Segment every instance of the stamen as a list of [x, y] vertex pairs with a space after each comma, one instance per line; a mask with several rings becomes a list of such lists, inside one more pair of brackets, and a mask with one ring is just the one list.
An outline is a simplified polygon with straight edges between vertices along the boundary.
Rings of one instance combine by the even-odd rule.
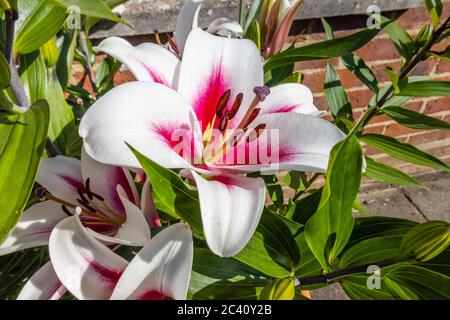
[[258, 126], [254, 128], [252, 132], [247, 138], [247, 143], [250, 143], [258, 139], [262, 133], [266, 128], [266, 124], [259, 124]]
[[242, 103], [243, 99], [243, 93], [239, 93], [236, 97], [234, 102], [231, 108], [229, 116], [229, 119], [233, 119], [237, 113]]
[[246, 122], [243, 126], [245, 128], [247, 128], [256, 118], [260, 112], [262, 110], [259, 108], [257, 108], [253, 110], [251, 114], [248, 118]]
[[221, 131], [225, 130], [227, 126], [229, 118], [229, 111], [227, 110], [226, 109], [225, 114], [220, 121], [218, 128]]
[[216, 115], [220, 118], [222, 118], [224, 109], [225, 109], [229, 100], [231, 94], [231, 90], [229, 89], [223, 93], [218, 102], [216, 108]]
[[179, 50], [175, 42], [171, 36], [167, 35], [168, 39], [168, 41], [171, 47], [175, 52], [178, 56], [180, 54]]
[[39, 187], [35, 189], [35, 193], [36, 199], [37, 197], [40, 201], [44, 201], [46, 198], [45, 196], [48, 191], [43, 187]]
[[61, 207], [63, 211], [67, 216], [71, 216], [73, 215], [65, 205], [61, 205]]
[[77, 188], [77, 192], [84, 204], [85, 203], [89, 203], [89, 202], [85, 197], [81, 189], [79, 188]]
[[162, 46], [162, 43], [160, 38], [158, 29], [155, 29], [153, 30], [154, 32], [156, 43]]
[[270, 93], [270, 88], [267, 86], [257, 86], [259, 87], [255, 87], [253, 90], [255, 94], [259, 100], [261, 102], [265, 100], [266, 98]]

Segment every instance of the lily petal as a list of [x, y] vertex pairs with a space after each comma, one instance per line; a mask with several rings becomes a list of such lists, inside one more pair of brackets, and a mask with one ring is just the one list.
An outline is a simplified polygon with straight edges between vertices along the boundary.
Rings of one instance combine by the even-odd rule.
[[17, 300], [58, 300], [65, 294], [67, 290], [63, 287], [54, 270], [51, 262], [48, 262], [40, 268], [27, 282], [22, 289], [17, 298]]
[[144, 43], [134, 47], [124, 39], [117, 37], [109, 37], [102, 41], [98, 46], [94, 48], [95, 52], [103, 52], [113, 57], [123, 63], [133, 74], [138, 81], [153, 81], [169, 87], [175, 87], [178, 74], [178, 70], [180, 63], [179, 59], [171, 52], [165, 48], [159, 45], [151, 43]]
[[53, 195], [64, 200], [75, 204], [78, 197], [77, 188], [83, 188], [84, 184], [81, 174], [81, 168], [80, 161], [74, 158], [62, 156], [55, 156], [57, 157], [42, 159], [41, 161], [36, 181]]
[[242, 250], [251, 238], [257, 226], [264, 207], [265, 195], [265, 186], [264, 181], [260, 178], [251, 178], [235, 175], [220, 175], [212, 176], [207, 179], [192, 171], [199, 194], [201, 212], [204, 232], [209, 248], [216, 254], [220, 256], [227, 257], [233, 256]]
[[108, 299], [128, 262], [113, 252], [107, 247], [94, 238], [82, 225], [77, 214], [60, 222], [54, 229], [50, 237], [49, 246], [50, 257], [55, 271], [64, 286], [78, 299], [85, 299], [89, 300], [102, 299]]
[[241, 121], [255, 97], [253, 90], [256, 86], [263, 86], [263, 66], [259, 51], [253, 41], [242, 39], [231, 39], [212, 35], [200, 29], [196, 29], [191, 32], [187, 41], [182, 63], [178, 87], [178, 92], [185, 97], [193, 108], [204, 132], [214, 117], [219, 100], [227, 90], [231, 91], [230, 98], [226, 106], [230, 109], [239, 92], [243, 94], [243, 100], [238, 112], [230, 121], [230, 125], [235, 125]]
[[128, 199], [126, 193], [121, 185], [117, 185], [117, 192], [124, 207], [126, 212], [126, 220], [120, 227], [114, 236], [109, 236], [98, 233], [91, 229], [88, 229], [92, 234], [95, 237], [108, 243], [114, 243], [133, 246], [144, 246], [147, 241], [151, 238], [150, 230], [142, 211]]
[[258, 139], [250, 143], [244, 142], [229, 151], [218, 163], [223, 165], [215, 165], [216, 168], [229, 169], [239, 172], [271, 172], [275, 170], [290, 170], [325, 173], [328, 166], [329, 155], [333, 146], [345, 138], [345, 134], [329, 122], [318, 117], [296, 113], [278, 113], [260, 116], [249, 126], [249, 131], [259, 125], [264, 124], [266, 128]]
[[29, 248], [48, 245], [50, 235], [53, 229], [59, 222], [68, 217], [62, 210], [60, 205], [52, 201], [45, 201], [33, 205], [24, 212], [15, 228], [9, 236], [4, 241], [0, 246], [0, 255], [4, 255]]
[[121, 186], [124, 191], [126, 196], [132, 203], [139, 204], [140, 200], [139, 199], [138, 193], [128, 170], [116, 166], [106, 165], [96, 161], [89, 156], [83, 148], [81, 155], [81, 168], [83, 181], [89, 180], [91, 190], [104, 198], [107, 205], [116, 212], [125, 215], [125, 209], [117, 191], [117, 186]]
[[140, 250], [130, 263], [121, 277], [118, 282], [110, 299], [118, 300], [121, 299], [137, 299], [146, 300], [161, 299], [165, 297], [181, 300], [186, 298], [192, 266], [193, 254], [193, 243], [192, 234], [189, 226], [183, 223], [179, 223], [170, 226], [159, 233]]
[[157, 212], [155, 208], [151, 194], [151, 187], [150, 180], [147, 178], [143, 186], [141, 196], [141, 209], [148, 224], [150, 228], [159, 227], [161, 227], [161, 223]]
[[182, 7], [177, 18], [175, 37], [176, 44], [180, 53], [183, 54], [184, 49], [186, 41], [190, 32], [194, 29], [198, 27], [198, 18], [201, 7], [203, 0], [186, 0], [185, 4]]
[[190, 107], [178, 93], [160, 84], [145, 82], [131, 82], [119, 86], [111, 90], [92, 105], [81, 120], [79, 132], [84, 141], [85, 150], [91, 157], [102, 163], [133, 168], [140, 168], [140, 164], [126, 144], [126, 142], [148, 157], [165, 167], [172, 168], [185, 168], [191, 166], [183, 157], [190, 158], [201, 156], [201, 147], [198, 142], [202, 142], [198, 135], [199, 129]]
[[264, 101], [257, 106], [261, 109], [260, 115], [276, 113], [280, 113], [295, 112], [314, 116], [318, 116], [322, 114], [313, 104], [313, 95], [310, 89], [302, 84], [290, 83], [279, 85], [270, 89], [271, 91]]

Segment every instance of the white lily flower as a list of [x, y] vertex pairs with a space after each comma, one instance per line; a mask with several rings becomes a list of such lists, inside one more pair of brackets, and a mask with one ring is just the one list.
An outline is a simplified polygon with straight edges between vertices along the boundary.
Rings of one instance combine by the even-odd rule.
[[118, 167], [101, 164], [94, 160], [83, 150], [81, 160], [62, 156], [42, 160], [36, 181], [44, 188], [42, 197], [46, 200], [33, 205], [25, 211], [12, 233], [0, 246], [0, 255], [6, 254], [28, 248], [47, 245], [50, 234], [57, 223], [78, 211], [82, 212], [80, 218], [82, 222], [94, 236], [106, 242], [126, 245], [143, 246], [150, 238], [150, 227], [159, 224], [151, 199], [147, 180], [144, 190], [149, 194], [144, 194], [141, 200], [128, 170]]
[[[126, 142], [154, 161], [168, 168], [187, 169], [197, 184], [205, 237], [211, 250], [221, 256], [233, 256], [243, 249], [256, 229], [264, 206], [265, 186], [262, 179], [242, 176], [237, 173], [272, 172], [276, 169], [315, 172], [326, 172], [331, 148], [346, 136], [330, 123], [318, 117], [321, 113], [314, 105], [311, 90], [300, 84], [285, 84], [269, 89], [263, 86], [263, 65], [258, 50], [252, 41], [213, 36], [198, 28], [191, 32], [187, 41], [182, 61], [170, 87], [159, 83], [138, 81], [125, 84], [114, 88], [92, 105], [81, 121], [80, 132], [87, 153], [99, 162], [139, 169], [140, 164], [129, 149]], [[147, 66], [126, 61], [140, 49], [129, 48], [123, 51], [115, 50], [113, 57], [121, 59], [136, 76], [146, 70]], [[149, 55], [145, 57], [153, 62], [152, 67], [161, 73], [157, 68], [160, 55]], [[267, 161], [259, 156], [262, 148], [273, 156]], [[273, 141], [267, 139], [267, 133], [277, 133]], [[101, 47], [106, 51], [114, 39]]]
[[91, 235], [82, 224], [80, 218], [76, 215], [60, 222], [54, 229], [51, 235], [49, 245], [50, 258], [55, 272], [65, 288], [78, 299], [96, 300], [101, 299], [131, 299], [142, 300], [170, 298], [175, 299], [186, 299], [192, 266], [193, 252], [193, 239], [189, 226], [183, 223], [174, 224], [160, 232], [145, 245], [129, 263]]

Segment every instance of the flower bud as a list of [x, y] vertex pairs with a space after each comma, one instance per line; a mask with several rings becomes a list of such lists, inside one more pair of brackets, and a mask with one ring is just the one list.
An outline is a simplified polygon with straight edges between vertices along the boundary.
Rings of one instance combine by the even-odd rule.
[[292, 278], [285, 278], [283, 279], [277, 279], [272, 281], [264, 287], [260, 295], [260, 300], [292, 300], [295, 295], [295, 289], [294, 285], [296, 280]]
[[443, 221], [431, 221], [416, 226], [407, 233], [404, 236], [401, 243], [401, 250], [404, 256], [413, 258], [420, 262], [425, 262], [430, 260], [440, 254], [450, 243], [450, 223]]

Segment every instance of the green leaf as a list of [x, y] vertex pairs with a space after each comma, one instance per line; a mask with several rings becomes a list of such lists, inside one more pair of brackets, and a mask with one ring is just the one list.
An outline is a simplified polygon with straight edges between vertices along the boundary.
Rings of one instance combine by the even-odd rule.
[[401, 244], [401, 250], [405, 257], [413, 257], [416, 261], [425, 262], [430, 260], [442, 253], [450, 244], [450, 223], [443, 221], [430, 221], [418, 225], [409, 231], [403, 238]]
[[251, 24], [259, 17], [263, 3], [263, 0], [254, 0], [256, 1], [252, 1], [252, 3], [249, 10], [248, 10], [243, 28], [244, 32], [244, 34], [246, 34]]
[[190, 224], [192, 228], [201, 234], [203, 229], [201, 220], [200, 209], [197, 192], [190, 189], [177, 174], [172, 171], [161, 166], [155, 162], [149, 159], [130, 146], [131, 149], [142, 166], [152, 185], [152, 189], [153, 199], [157, 208], [161, 209], [166, 213], [177, 219], [181, 218]]
[[[374, 74], [370, 68], [366, 64], [363, 59], [353, 54], [348, 54], [340, 57], [340, 61], [360, 80], [369, 87], [372, 91], [377, 92], [379, 91], [378, 82]], [[330, 26], [325, 19], [322, 18], [322, 23], [328, 38], [329, 39], [333, 39], [334, 35], [332, 30]]]
[[342, 56], [340, 59], [347, 68], [360, 80], [369, 88], [374, 92], [378, 92], [379, 90], [378, 85], [378, 81], [373, 72], [367, 65], [362, 58], [356, 55], [352, 54], [347, 54], [349, 55]]
[[261, 273], [232, 258], [222, 258], [217, 256], [205, 249], [199, 248], [194, 248], [194, 256], [191, 276], [188, 293], [188, 297], [195, 299], [256, 299], [259, 291], [265, 286], [268, 281]]
[[40, 49], [42, 55], [46, 64], [47, 68], [50, 68], [54, 66], [57, 62], [59, 53], [56, 42], [56, 38], [54, 37], [53, 37], [43, 45]]
[[46, 94], [46, 99], [49, 105], [50, 111], [50, 120], [48, 136], [55, 144], [57, 148], [65, 154], [67, 150], [66, 148], [71, 139], [72, 134], [75, 130], [74, 117], [72, 110], [67, 104], [65, 100], [63, 91], [57, 77], [55, 68], [53, 68], [48, 70], [48, 80]]
[[413, 39], [406, 31], [406, 30], [400, 27], [394, 22], [386, 26], [385, 30], [394, 44], [401, 56], [407, 61], [411, 59], [414, 54], [415, 50], [415, 44]]
[[[235, 258], [240, 261], [270, 276], [277, 277], [286, 277], [291, 273], [286, 269], [294, 265], [298, 259], [298, 249], [289, 229], [280, 218], [269, 212], [265, 212], [262, 216], [260, 223], [255, 233], [247, 245]], [[176, 173], [159, 165], [141, 154], [137, 151], [130, 147], [141, 164], [148, 177], [152, 184], [152, 191], [153, 199], [157, 208], [172, 216], [176, 219], [180, 218], [188, 222], [195, 231], [199, 234], [203, 233], [198, 195], [196, 191], [189, 189]]]
[[410, 82], [405, 85], [400, 87], [400, 92], [396, 94], [400, 96], [421, 97], [449, 96], [450, 96], [450, 81], [442, 81], [424, 80], [420, 81]]
[[347, 93], [343, 87], [338, 75], [333, 66], [330, 62], [327, 62], [327, 66], [325, 78], [324, 91], [328, 104], [330, 108], [330, 111], [335, 118], [340, 115], [344, 115], [350, 119], [353, 119], [352, 107], [349, 100]]
[[433, 168], [446, 171], [450, 171], [450, 168], [445, 163], [431, 155], [422, 151], [411, 145], [400, 141], [394, 138], [377, 134], [367, 134], [360, 137], [360, 140], [374, 148], [393, 157], [403, 161]]
[[403, 236], [401, 233], [400, 235], [393, 235], [378, 237], [373, 237], [359, 242], [343, 252], [339, 262], [339, 268], [344, 269], [352, 266], [376, 263], [392, 259], [400, 259], [402, 256], [400, 248], [400, 244]]
[[53, 3], [58, 6], [66, 9], [72, 6], [77, 6], [79, 9], [81, 14], [91, 17], [105, 19], [124, 24], [129, 25], [125, 21], [114, 15], [112, 11], [104, 1], [100, 0], [49, 0]]
[[39, 50], [33, 52], [25, 55], [20, 55], [20, 63], [19, 72], [20, 78], [24, 86], [31, 103], [33, 103], [46, 97], [47, 70], [42, 56]]
[[9, 86], [11, 74], [10, 75], [9, 65], [4, 56], [2, 55], [4, 54], [0, 54], [0, 89], [2, 89], [8, 86]]
[[292, 220], [293, 220], [301, 224], [306, 224], [310, 218], [318, 209], [322, 193], [322, 189], [319, 189], [304, 197], [297, 201], [296, 202], [296, 207], [293, 213]]
[[365, 175], [370, 178], [379, 181], [390, 184], [403, 185], [409, 185], [414, 186], [423, 187], [422, 183], [413, 178], [399, 170], [387, 165], [377, 162], [371, 158], [366, 157], [366, 163], [367, 165]]
[[251, 24], [246, 33], [246, 38], [254, 42], [259, 50], [261, 50], [261, 43], [260, 28], [259, 24], [257, 20], [254, 20]]
[[343, 250], [351, 235], [354, 223], [352, 212], [353, 203], [357, 196], [361, 180], [362, 162], [362, 152], [361, 147], [357, 139], [353, 136], [349, 136], [343, 141], [336, 145], [331, 152], [326, 181], [322, 194], [321, 202], [318, 210], [308, 221], [305, 228], [305, 238], [309, 246], [327, 273], [329, 270], [329, 265], [338, 255]]
[[[344, 37], [295, 48], [288, 49], [270, 58], [266, 63], [264, 67], [266, 71], [294, 63], [300, 61], [304, 61], [320, 59], [325, 59], [343, 56], [359, 49], [371, 41], [381, 30], [376, 29], [366, 29], [348, 36]], [[382, 27], [385, 27], [390, 22], [382, 23]]]
[[25, 206], [33, 186], [41, 155], [42, 155], [47, 134], [49, 118], [49, 110], [46, 101], [38, 101], [26, 112], [22, 114], [4, 114], [0, 115], [0, 207], [3, 208], [0, 217], [0, 242], [5, 238], [14, 227], [18, 220]]
[[245, 248], [234, 257], [236, 259], [270, 276], [280, 278], [288, 276], [298, 262], [300, 257], [300, 251], [290, 231], [289, 227], [285, 224], [281, 218], [265, 209], [261, 218], [260, 222], [254, 235]]
[[65, 32], [59, 48], [59, 55], [56, 67], [57, 76], [64, 91], [66, 90], [70, 75], [74, 56], [75, 47], [76, 47], [78, 31], [76, 30], [70, 30]]
[[432, 19], [433, 23], [433, 27], [436, 28], [438, 27], [440, 22], [440, 18], [442, 14], [443, 8], [442, 1], [440, 0], [424, 0], [425, 5]]
[[386, 277], [399, 284], [407, 288], [416, 294], [422, 299], [439, 299], [446, 300], [450, 299], [450, 277], [445, 275], [425, 268], [419, 265], [413, 265], [405, 263], [386, 268], [383, 273], [384, 273], [383, 277]]
[[[90, 30], [96, 23], [100, 21], [100, 19], [94, 17], [88, 16], [85, 23], [85, 32], [88, 34]], [[111, 9], [113, 9], [119, 5], [126, 2], [128, 0], [103, 0], [107, 6]]]
[[53, 5], [50, 1], [32, 0], [23, 0], [19, 2], [19, 15], [23, 15], [25, 12], [25, 19], [18, 29], [16, 38], [14, 44], [14, 49], [16, 53], [25, 54], [30, 53], [38, 49], [50, 40], [61, 28], [66, 20], [67, 14], [65, 9]]
[[394, 120], [400, 124], [410, 128], [419, 129], [433, 129], [450, 130], [450, 123], [431, 117], [425, 115], [405, 108], [393, 106], [387, 106], [389, 107], [382, 108], [381, 111], [389, 116]]

